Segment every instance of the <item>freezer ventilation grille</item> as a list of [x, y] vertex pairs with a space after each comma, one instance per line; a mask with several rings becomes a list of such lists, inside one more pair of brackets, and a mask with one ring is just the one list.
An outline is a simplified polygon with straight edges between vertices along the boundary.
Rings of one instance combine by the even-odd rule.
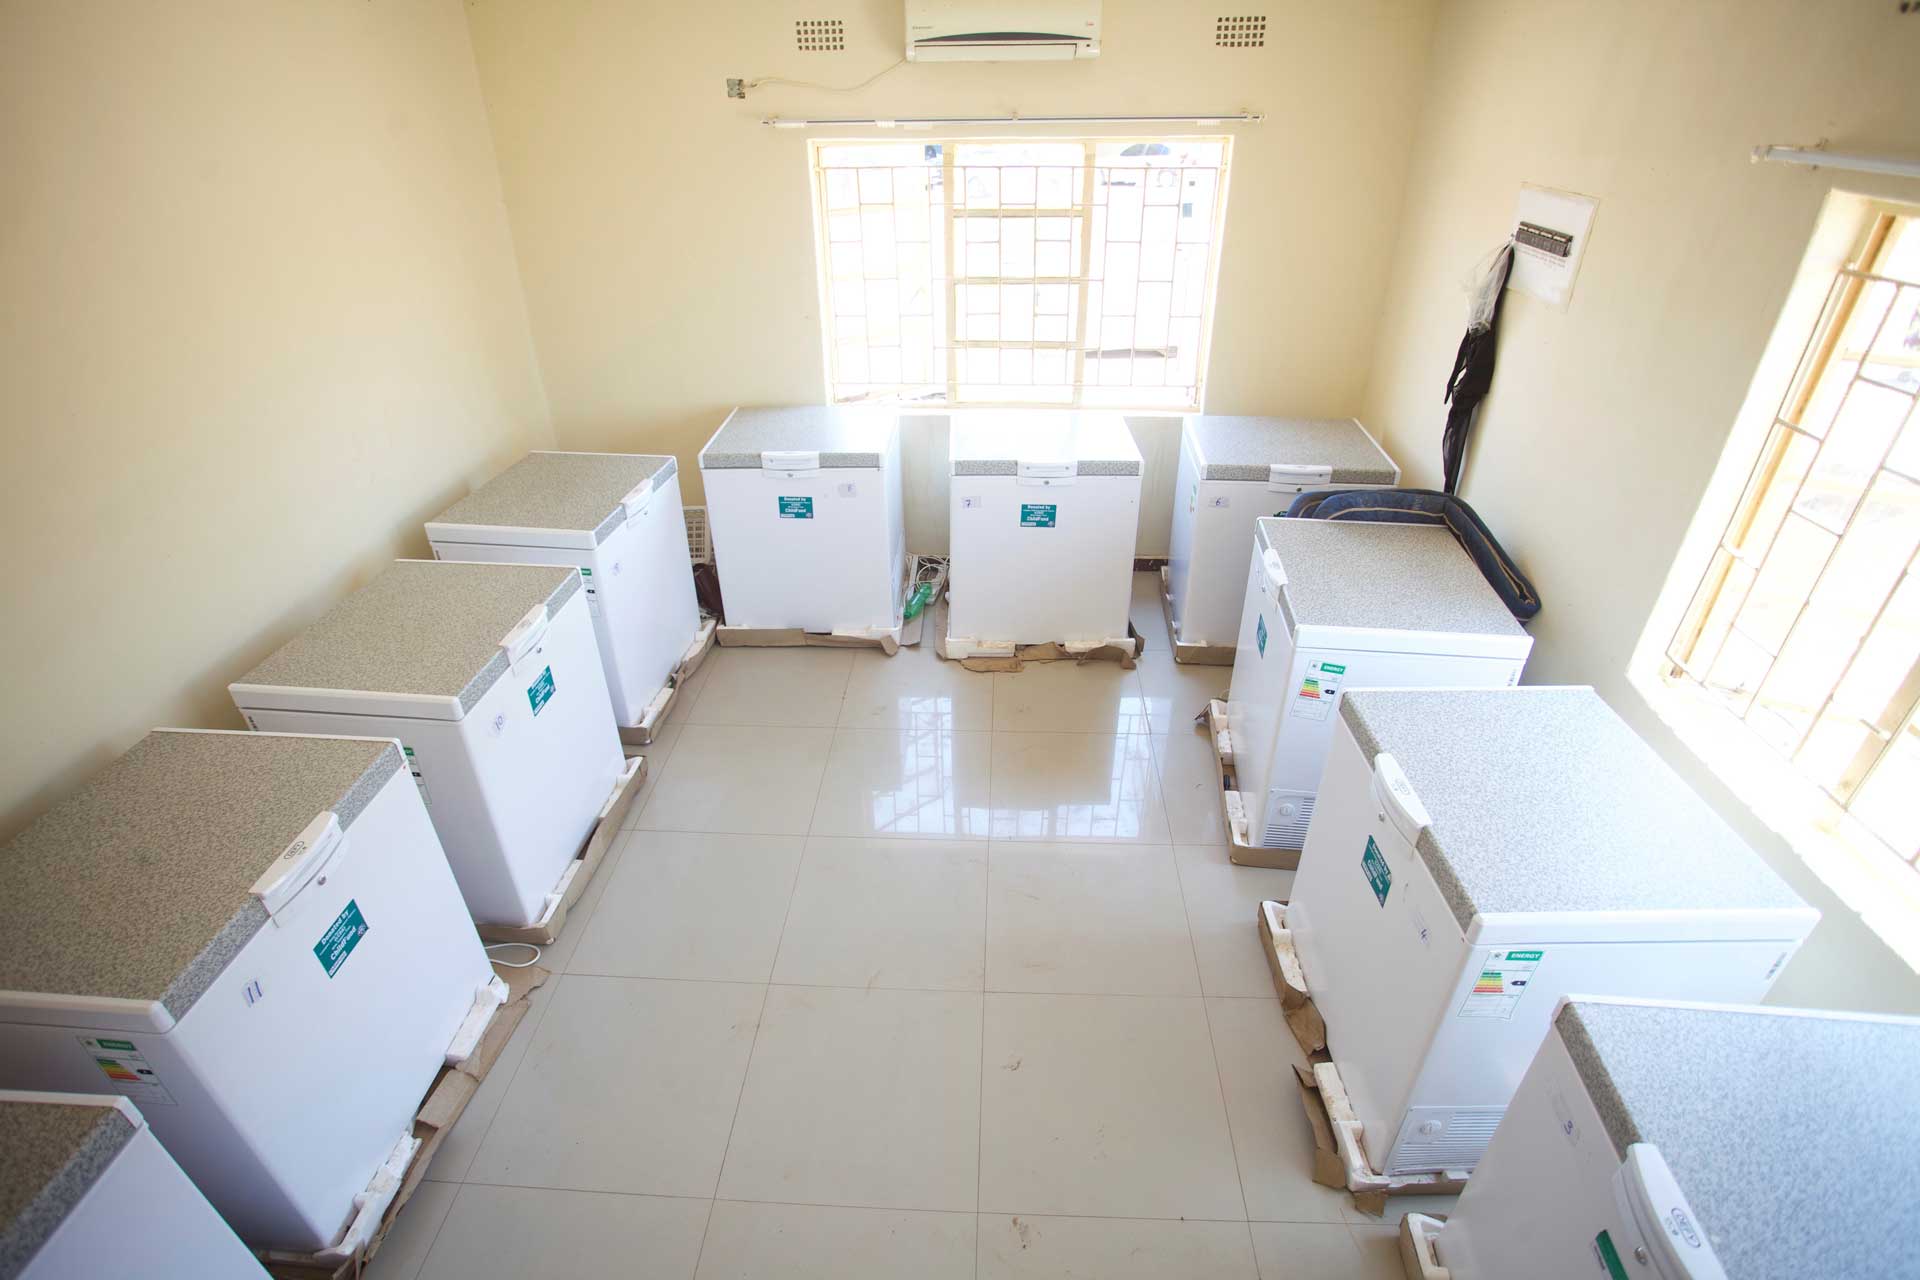
[[834, 19], [813, 19], [795, 21], [796, 47], [801, 52], [835, 52], [844, 50], [844, 20]]
[[1266, 15], [1237, 15], [1216, 17], [1216, 46], [1227, 48], [1264, 48], [1266, 20]]
[[1261, 842], [1264, 847], [1297, 849], [1302, 848], [1314, 807], [1314, 793], [1293, 791], [1276, 788], [1270, 791], [1264, 828]]
[[1483, 1155], [1504, 1113], [1505, 1108], [1460, 1108], [1447, 1115], [1442, 1130], [1428, 1139], [1420, 1134], [1420, 1125], [1438, 1120], [1444, 1109], [1420, 1108], [1410, 1115], [1400, 1143], [1391, 1162], [1390, 1175], [1419, 1172], [1471, 1169]]
[[684, 514], [690, 558], [694, 564], [709, 564], [714, 561], [708, 531], [706, 507], [700, 506], [689, 506], [684, 508]]

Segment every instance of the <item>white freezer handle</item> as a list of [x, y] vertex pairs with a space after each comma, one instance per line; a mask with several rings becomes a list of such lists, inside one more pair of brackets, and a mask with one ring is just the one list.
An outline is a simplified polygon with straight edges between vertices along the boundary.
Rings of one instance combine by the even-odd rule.
[[329, 809], [317, 815], [251, 887], [250, 894], [260, 902], [270, 918], [276, 915], [304, 889], [333, 858], [344, 844], [344, 832], [335, 813]]
[[637, 486], [623, 497], [620, 504], [624, 510], [626, 522], [632, 522], [645, 514], [650, 503], [653, 491], [650, 481]]
[[1069, 483], [1077, 476], [1077, 463], [1073, 460], [1054, 460], [1050, 461], [1016, 461], [1016, 483], [1021, 484], [1040, 484], [1055, 485]]
[[505, 652], [510, 664], [517, 664], [522, 657], [533, 648], [546, 633], [551, 623], [545, 604], [539, 604], [530, 609], [499, 642], [499, 647]]
[[1263, 591], [1277, 602], [1288, 581], [1287, 574], [1277, 553], [1270, 547], [1261, 552], [1261, 565], [1263, 570], [1261, 584]]
[[[1614, 1178], [1616, 1206], [1625, 1220], [1640, 1236], [1657, 1280], [1727, 1280], [1725, 1271], [1671, 1171], [1657, 1147], [1647, 1143], [1631, 1144]], [[1621, 1243], [1631, 1249], [1631, 1241]]]
[[770, 450], [761, 452], [761, 463], [763, 471], [774, 472], [787, 477], [793, 477], [817, 474], [821, 468], [819, 451], [783, 450]]
[[1270, 464], [1266, 487], [1269, 491], [1286, 492], [1300, 492], [1310, 488], [1320, 487], [1331, 483], [1332, 466], [1325, 465]]
[[1410, 847], [1416, 842], [1421, 831], [1431, 826], [1430, 816], [1395, 758], [1390, 753], [1382, 752], [1375, 756], [1373, 767], [1372, 792], [1382, 816], [1396, 829]]

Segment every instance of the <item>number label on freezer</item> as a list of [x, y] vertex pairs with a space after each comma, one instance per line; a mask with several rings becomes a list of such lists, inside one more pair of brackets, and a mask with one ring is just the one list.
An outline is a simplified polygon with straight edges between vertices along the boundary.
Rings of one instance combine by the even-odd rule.
[[542, 670], [542, 674], [527, 689], [527, 695], [533, 715], [537, 716], [552, 698], [555, 691], [555, 685], [550, 665]]
[[334, 977], [368, 931], [369, 926], [355, 900], [350, 899], [312, 949], [330, 979]]
[[779, 496], [778, 501], [779, 517], [783, 519], [814, 519], [814, 499], [810, 496]]
[[1390, 869], [1373, 836], [1368, 836], [1362, 860], [1362, 868], [1380, 907], [1384, 908], [1392, 881]]
[[140, 1105], [178, 1105], [161, 1082], [157, 1073], [131, 1040], [113, 1038], [84, 1036], [77, 1038], [113, 1092], [134, 1100]]
[[1057, 520], [1057, 504], [1047, 503], [1022, 503], [1020, 507], [1020, 528], [1055, 528]]

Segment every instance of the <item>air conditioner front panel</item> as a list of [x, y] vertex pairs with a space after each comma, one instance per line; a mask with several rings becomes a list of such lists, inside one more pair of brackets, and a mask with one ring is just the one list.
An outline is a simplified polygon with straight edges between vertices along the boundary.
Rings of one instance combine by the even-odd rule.
[[1005, 61], [1068, 60], [1099, 55], [1100, 0], [1043, 0], [1039, 3], [1023, 3], [1018, 0], [906, 0], [906, 57], [915, 61]]

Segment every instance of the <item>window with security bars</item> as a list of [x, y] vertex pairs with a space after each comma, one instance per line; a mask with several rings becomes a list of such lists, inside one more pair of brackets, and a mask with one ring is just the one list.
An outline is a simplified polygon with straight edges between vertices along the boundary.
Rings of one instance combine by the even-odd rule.
[[1201, 407], [1231, 143], [1224, 138], [817, 143], [811, 148], [830, 397], [836, 402], [886, 400], [953, 405], [1038, 405], [1188, 411]]
[[1691, 683], [1720, 704], [1910, 866], [1920, 860], [1920, 565], [1920, 420], [1914, 409], [1920, 386], [1920, 218], [1887, 214], [1875, 218], [1851, 264], [1838, 272], [1742, 496], [1667, 652], [1669, 680]]

